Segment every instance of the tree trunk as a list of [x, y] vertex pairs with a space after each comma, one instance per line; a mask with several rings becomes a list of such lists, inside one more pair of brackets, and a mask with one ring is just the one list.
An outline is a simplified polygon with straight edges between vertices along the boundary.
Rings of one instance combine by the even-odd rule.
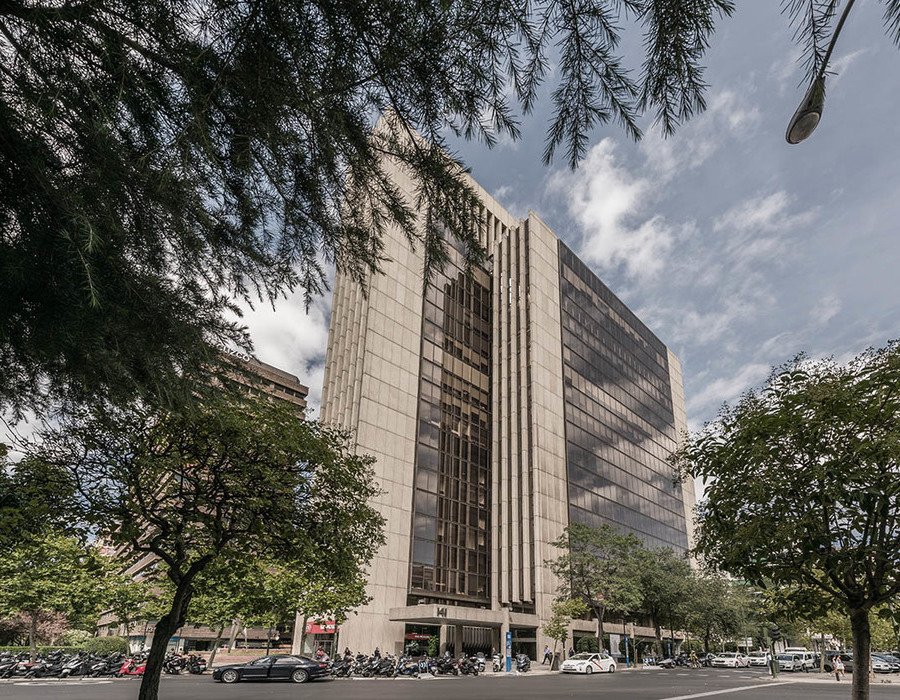
[[869, 687], [871, 654], [869, 613], [868, 609], [850, 608], [850, 618], [853, 637], [853, 654], [854, 660], [852, 676], [852, 689], [851, 696], [852, 700], [869, 700]]
[[710, 639], [711, 633], [709, 629], [707, 629], [704, 636], [703, 640], [704, 644], [704, 654], [710, 654]]
[[661, 628], [659, 623], [654, 618], [654, 626], [656, 641], [656, 647], [655, 652], [658, 660], [662, 658], [662, 633]]
[[38, 612], [34, 610], [30, 615], [29, 638], [30, 656], [30, 660], [32, 663], [36, 663], [37, 653], [37, 642], [36, 638], [37, 634]]
[[223, 623], [219, 628], [209, 659], [208, 663], [208, 667], [212, 672], [213, 668], [213, 663], [224, 632], [225, 625]]
[[235, 618], [232, 622], [232, 627], [228, 644], [227, 648], [227, 652], [229, 655], [232, 651], [236, 642], [240, 627], [240, 620]]
[[594, 611], [597, 618], [597, 635], [598, 651], [601, 652], [604, 650], [603, 636], [604, 638], [604, 621], [603, 621], [605, 606], [595, 606]]
[[193, 591], [192, 583], [181, 583], [176, 590], [169, 612], [160, 618], [155, 626], [153, 638], [138, 696], [138, 700], [158, 700], [159, 683], [167, 647], [170, 637], [184, 624], [184, 620]]

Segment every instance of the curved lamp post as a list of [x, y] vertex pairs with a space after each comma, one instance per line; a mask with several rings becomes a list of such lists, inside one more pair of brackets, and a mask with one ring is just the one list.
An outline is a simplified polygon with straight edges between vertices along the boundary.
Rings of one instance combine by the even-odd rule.
[[825, 94], [825, 73], [838, 37], [855, 0], [848, 0], [823, 58], [822, 64], [807, 91], [800, 105], [789, 122], [786, 134], [786, 139], [788, 143], [793, 145], [798, 144], [810, 136], [820, 122], [824, 104]]

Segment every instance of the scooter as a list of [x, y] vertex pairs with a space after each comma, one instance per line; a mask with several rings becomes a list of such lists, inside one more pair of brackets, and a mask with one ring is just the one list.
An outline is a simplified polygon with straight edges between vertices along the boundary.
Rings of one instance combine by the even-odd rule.
[[191, 654], [188, 659], [187, 664], [187, 669], [190, 674], [198, 675], [204, 673], [207, 669], [207, 661], [201, 656], [195, 654]]
[[463, 675], [472, 675], [476, 676], [479, 674], [477, 664], [471, 658], [464, 656], [458, 660], [457, 666], [459, 673]]
[[460, 673], [455, 659], [449, 656], [449, 652], [446, 652], [444, 656], [433, 661], [431, 666], [430, 671], [433, 676], [445, 674], [450, 674], [457, 675]]
[[504, 670], [504, 657], [498, 654], [494, 654], [492, 660], [492, 669], [494, 673], [498, 673]]
[[394, 677], [403, 676], [407, 676], [417, 678], [419, 677], [419, 666], [417, 662], [404, 655], [399, 658], [393, 673]]
[[474, 657], [470, 657], [477, 667], [480, 673], [484, 673], [486, 666], [486, 658], [484, 652], [478, 652]]
[[531, 671], [531, 661], [529, 657], [525, 653], [521, 653], [516, 655], [516, 668], [517, 672], [523, 673]]
[[144, 674], [146, 666], [146, 660], [140, 658], [136, 656], [127, 658], [115, 674], [116, 677], [131, 676], [141, 676]]

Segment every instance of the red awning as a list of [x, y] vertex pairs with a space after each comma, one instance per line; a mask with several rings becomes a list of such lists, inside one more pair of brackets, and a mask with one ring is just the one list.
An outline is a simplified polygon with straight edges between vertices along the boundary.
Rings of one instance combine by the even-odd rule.
[[305, 634], [334, 634], [337, 626], [335, 620], [327, 620], [321, 621], [307, 621], [305, 629]]

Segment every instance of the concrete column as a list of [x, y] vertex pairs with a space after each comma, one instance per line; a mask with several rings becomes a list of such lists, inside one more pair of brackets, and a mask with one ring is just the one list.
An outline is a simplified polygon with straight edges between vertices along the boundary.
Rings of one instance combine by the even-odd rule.
[[455, 625], [454, 640], [454, 654], [457, 658], [463, 655], [463, 625]]
[[439, 638], [439, 655], [443, 655], [447, 649], [447, 625], [440, 625]]

